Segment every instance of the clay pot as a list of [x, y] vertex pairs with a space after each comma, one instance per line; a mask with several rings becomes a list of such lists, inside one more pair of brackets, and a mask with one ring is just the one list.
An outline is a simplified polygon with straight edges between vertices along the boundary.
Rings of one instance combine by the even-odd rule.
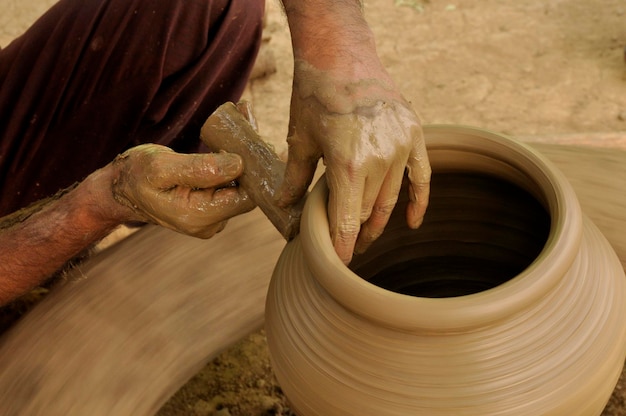
[[284, 391], [298, 416], [321, 415], [600, 415], [620, 375], [626, 352], [626, 280], [617, 256], [597, 228], [582, 214], [574, 192], [561, 172], [530, 147], [511, 139], [478, 129], [449, 126], [433, 126], [424, 128], [433, 174], [431, 201], [425, 221], [420, 230], [409, 230], [404, 224], [405, 190], [383, 236], [364, 254], [355, 258], [347, 268], [334, 253], [328, 230], [326, 184], [320, 179], [307, 200], [299, 236], [286, 246], [275, 269], [266, 303], [266, 330], [273, 368]]

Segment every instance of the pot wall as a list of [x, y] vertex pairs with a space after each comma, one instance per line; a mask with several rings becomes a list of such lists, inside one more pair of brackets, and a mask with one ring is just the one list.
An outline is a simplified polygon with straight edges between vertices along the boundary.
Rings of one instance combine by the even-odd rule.
[[[600, 414], [617, 381], [625, 355], [624, 300], [626, 296], [624, 273], [616, 256], [596, 227], [582, 215], [572, 190], [557, 170], [532, 150], [515, 141], [482, 130], [440, 126], [425, 129], [434, 175], [447, 175], [453, 185], [463, 177], [479, 175], [478, 185], [434, 186], [431, 195], [437, 209], [419, 230], [413, 235], [402, 227], [404, 208], [401, 201], [385, 234], [362, 259], [356, 258], [350, 269], [342, 265], [331, 247], [325, 210], [327, 191], [321, 180], [307, 201], [300, 236], [286, 246], [274, 271], [266, 306], [266, 329], [273, 367], [281, 385], [299, 415], [404, 415], [408, 414], [449, 415], [589, 415]], [[488, 285], [470, 285], [463, 294], [444, 292], [426, 294], [422, 291], [428, 270], [439, 271], [447, 258], [454, 267], [459, 257], [472, 259], [446, 274], [460, 281], [470, 272], [478, 271], [472, 279]], [[396, 287], [380, 287], [404, 268], [400, 286], [420, 286], [416, 293], [399, 293]], [[441, 259], [411, 276], [411, 258], [430, 259], [443, 251]], [[481, 194], [472, 209], [454, 210], [463, 201]], [[503, 277], [496, 272], [512, 262], [518, 264]], [[459, 233], [445, 224], [457, 221]], [[424, 254], [430, 245], [438, 245], [431, 255]], [[453, 278], [438, 286], [455, 286]], [[431, 292], [439, 290], [437, 284], [428, 286]], [[499, 205], [495, 212], [480, 213]], [[435, 283], [446, 280], [435, 274]], [[419, 236], [430, 228], [431, 235]], [[496, 183], [505, 188], [493, 190]]]

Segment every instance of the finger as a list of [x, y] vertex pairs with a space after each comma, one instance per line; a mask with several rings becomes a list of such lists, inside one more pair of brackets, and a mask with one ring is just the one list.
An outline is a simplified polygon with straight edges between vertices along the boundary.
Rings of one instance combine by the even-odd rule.
[[[250, 211], [255, 208], [255, 204], [245, 191], [239, 188], [226, 188], [217, 190], [213, 195], [213, 198], [210, 204], [210, 216], [202, 215], [203, 211], [199, 212], [198, 220], [201, 224], [208, 220], [212, 223], [218, 225], [217, 230], [212, 227], [208, 227], [208, 236], [198, 235], [199, 237], [208, 238], [214, 234], [220, 232], [225, 226], [227, 221], [232, 218]], [[194, 193], [200, 193], [204, 191], [197, 191]]]
[[198, 238], [207, 239], [211, 238], [216, 234], [222, 232], [225, 228], [228, 222], [227, 220], [218, 223], [214, 224], [213, 224], [205, 228], [201, 233], [196, 235], [190, 234], [188, 234]]
[[377, 167], [373, 165], [368, 166], [368, 173], [364, 184], [363, 193], [361, 201], [361, 206], [360, 223], [362, 224], [366, 222], [371, 216], [387, 175], [388, 166], [381, 164]]
[[404, 173], [404, 165], [398, 165], [399, 167], [393, 169], [388, 173], [379, 189], [379, 192], [367, 221], [362, 224], [356, 244], [355, 249], [355, 253], [363, 253], [383, 232], [387, 224], [398, 199]]
[[228, 220], [226, 220], [221, 222], [217, 224], [216, 223], [217, 229], [218, 230], [214, 233], [217, 234], [221, 232], [225, 229], [228, 222]]
[[365, 179], [362, 174], [355, 174], [348, 169], [346, 174], [335, 173], [330, 167], [335, 165], [329, 164], [329, 168], [326, 172], [329, 191], [328, 213], [330, 230], [331, 236], [335, 250], [342, 261], [347, 264], [351, 261], [360, 227], [361, 209], [361, 205], [364, 187]]
[[313, 147], [297, 135], [294, 135], [288, 138], [288, 151], [287, 162], [283, 181], [278, 192], [279, 197], [278, 206], [285, 207], [291, 205], [299, 201], [303, 197], [311, 183], [317, 167], [317, 163], [322, 155], [320, 150]]
[[214, 190], [207, 189], [192, 191], [189, 203], [189, 209], [196, 212], [199, 220], [205, 222], [209, 221], [213, 223], [227, 220], [233, 217], [252, 210], [256, 205], [245, 191], [239, 187], [231, 187]]
[[[161, 216], [162, 221], [168, 223], [177, 230], [186, 234], [202, 238], [209, 238], [218, 231], [215, 225], [253, 209], [255, 205], [247, 193], [240, 188], [233, 187], [215, 190], [210, 188], [199, 190], [192, 190], [188, 188], [179, 187], [173, 190], [166, 195], [162, 195], [163, 203], [161, 205], [170, 207], [166, 214]], [[166, 213], [162, 209], [161, 214]]]
[[154, 160], [152, 164], [153, 180], [153, 185], [161, 189], [167, 189], [179, 186], [183, 186], [195, 189], [211, 188], [226, 184], [240, 176], [243, 170], [243, 162], [240, 156], [236, 154], [223, 152], [217, 153], [191, 154], [183, 154], [172, 152], [158, 154], [159, 158]]
[[431, 169], [424, 140], [420, 130], [420, 134], [416, 142], [407, 163], [408, 177], [410, 182], [409, 189], [409, 202], [406, 214], [408, 226], [412, 228], [418, 228], [422, 223], [428, 204], [430, 189]]

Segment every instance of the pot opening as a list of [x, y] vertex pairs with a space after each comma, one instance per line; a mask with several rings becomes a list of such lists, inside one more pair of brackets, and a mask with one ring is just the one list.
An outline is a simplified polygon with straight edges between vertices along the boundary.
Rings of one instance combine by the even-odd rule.
[[497, 177], [481, 173], [433, 172], [429, 206], [422, 226], [417, 230], [411, 230], [406, 226], [405, 215], [407, 189], [405, 182], [398, 202], [384, 233], [366, 252], [355, 257], [350, 265], [350, 269], [362, 278], [382, 288], [399, 293], [419, 297], [438, 298], [463, 296], [491, 289], [515, 277], [534, 261], [545, 246], [550, 230], [550, 216], [543, 204], [528, 192], [517, 185]]

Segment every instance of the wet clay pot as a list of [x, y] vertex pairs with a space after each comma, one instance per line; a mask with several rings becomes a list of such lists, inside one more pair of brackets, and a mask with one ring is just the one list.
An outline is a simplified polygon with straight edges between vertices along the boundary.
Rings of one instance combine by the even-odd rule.
[[433, 126], [424, 128], [433, 174], [430, 207], [422, 227], [414, 231], [405, 226], [406, 188], [382, 237], [346, 268], [332, 250], [326, 209], [327, 187], [320, 179], [307, 201], [299, 236], [286, 246], [275, 269], [266, 303], [266, 329], [273, 367], [284, 391], [298, 416], [321, 415], [600, 415], [619, 377], [626, 352], [626, 280], [618, 258], [599, 230], [582, 214], [574, 192], [561, 172], [534, 150], [514, 140], [478, 129], [449, 126]]

